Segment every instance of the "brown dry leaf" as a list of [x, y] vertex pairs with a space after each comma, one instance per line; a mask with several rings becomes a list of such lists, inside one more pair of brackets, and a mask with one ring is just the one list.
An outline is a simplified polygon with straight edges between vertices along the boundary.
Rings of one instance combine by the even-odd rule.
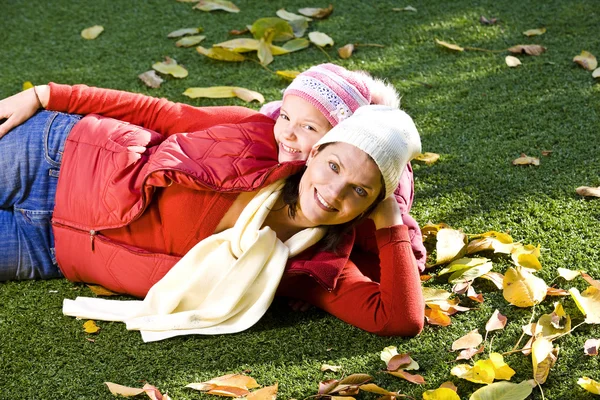
[[154, 386], [150, 384], [146, 383], [143, 387], [143, 389], [148, 397], [153, 400], [170, 400], [170, 397], [166, 394], [164, 395]]
[[600, 78], [600, 68], [596, 68], [592, 73], [592, 77], [595, 78]]
[[222, 48], [218, 47], [214, 47], [209, 49], [207, 49], [201, 46], [196, 47], [197, 52], [206, 56], [212, 59], [223, 61], [236, 62], [240, 62], [245, 61], [245, 57], [239, 54], [229, 50]]
[[189, 35], [195, 35], [201, 32], [203, 28], [182, 28], [169, 33], [167, 36], [169, 38], [174, 38]]
[[175, 43], [176, 47], [189, 47], [194, 46], [198, 44], [203, 41], [206, 37], [207, 36], [201, 35], [196, 35], [192, 36], [187, 36], [180, 39]]
[[467, 297], [472, 300], [481, 303], [483, 303], [484, 300], [483, 295], [482, 293], [476, 293], [474, 288], [471, 286], [469, 286], [467, 290]]
[[516, 57], [508, 55], [508, 56], [505, 57], [505, 61], [508, 67], [517, 67], [521, 65], [522, 64], [520, 60]]
[[322, 364], [321, 368], [319, 369], [323, 372], [329, 371], [334, 372], [336, 372], [342, 369], [342, 366], [337, 366], [326, 364]]
[[332, 46], [335, 44], [334, 43], [333, 39], [326, 34], [321, 32], [315, 31], [308, 33], [309, 40], [314, 44], [320, 47], [324, 47], [328, 45]]
[[414, 160], [421, 161], [428, 165], [431, 165], [435, 163], [440, 157], [440, 155], [435, 153], [430, 152], [426, 152], [418, 155], [414, 158]]
[[276, 71], [276, 73], [277, 75], [289, 80], [291, 80], [296, 79], [294, 78], [300, 74], [300, 72], [299, 71], [285, 70], [280, 70]]
[[453, 342], [452, 347], [452, 351], [470, 348], [474, 348], [480, 345], [483, 341], [483, 337], [479, 334], [478, 329], [475, 329], [458, 339]]
[[489, 272], [481, 276], [481, 278], [484, 278], [490, 281], [499, 289], [503, 289], [503, 283], [504, 277], [505, 276], [500, 273], [496, 272]]
[[448, 326], [451, 324], [451, 320], [448, 314], [439, 309], [430, 309], [425, 309], [425, 316], [428, 324], [433, 325], [444, 326]]
[[276, 384], [259, 389], [247, 395], [246, 400], [275, 400], [277, 396], [278, 388], [277, 382]]
[[82, 29], [81, 35], [84, 39], [91, 40], [96, 39], [104, 30], [103, 26], [97, 25], [90, 27], [83, 30]]
[[548, 287], [547, 290], [547, 296], [568, 296], [569, 294], [569, 292], [564, 289], [552, 287]]
[[530, 165], [539, 166], [540, 162], [539, 158], [531, 157], [527, 156], [526, 154], [522, 153], [520, 157], [512, 161], [513, 166], [514, 165]]
[[[137, 76], [149, 87], [154, 88], [159, 88], [161, 84], [161, 83], [165, 81], [158, 75], [157, 75], [155, 70], [151, 70], [143, 73]], [[94, 291], [95, 292], [93, 288], [92, 291]]]
[[420, 375], [416, 374], [410, 374], [402, 370], [397, 370], [399, 371], [385, 371], [389, 374], [406, 380], [412, 383], [419, 384], [424, 384], [425, 382], [424, 378]]
[[598, 289], [600, 289], [600, 281], [596, 280], [594, 280], [591, 276], [586, 273], [582, 271], [581, 270], [581, 275], [585, 281], [592, 286]]
[[394, 397], [398, 396], [398, 392], [391, 392], [376, 385], [371, 383], [370, 383], [359, 386], [361, 391], [369, 392], [386, 396]]
[[94, 320], [89, 320], [83, 324], [83, 327], [85, 332], [90, 334], [97, 333], [100, 329], [101, 328], [97, 326]]
[[247, 390], [259, 387], [256, 381], [250, 376], [238, 374], [229, 374], [214, 378], [204, 382], [198, 383], [191, 383], [185, 386], [200, 391], [207, 391], [215, 389], [218, 390], [226, 390], [224, 388], [234, 388]]
[[437, 234], [437, 241], [436, 245], [437, 255], [436, 264], [442, 264], [450, 262], [464, 255], [466, 251], [467, 241], [467, 236], [462, 232], [454, 229], [442, 228]]
[[[87, 284], [88, 288], [96, 295], [99, 296], [114, 296], [119, 294], [117, 293], [113, 292], [100, 285], [97, 285]], [[147, 71], [149, 72], [153, 72], [154, 74], [154, 71]]]
[[464, 282], [459, 282], [455, 284], [454, 285], [452, 289], [453, 292], [457, 294], [465, 294], [471, 287], [472, 282], [466, 281]]
[[495, 330], [499, 330], [503, 329], [506, 325], [507, 321], [507, 317], [503, 315], [496, 309], [490, 318], [487, 322], [485, 328], [488, 332]]
[[573, 62], [577, 63], [578, 64], [585, 69], [591, 71], [595, 70], [598, 66], [597, 60], [595, 56], [592, 54], [584, 50], [585, 51], [582, 51], [580, 55], [578, 55], [573, 58]]
[[348, 44], [338, 49], [338, 54], [342, 59], [346, 59], [350, 58], [353, 53], [354, 49], [354, 45], [352, 44]]
[[585, 322], [589, 324], [600, 324], [600, 289], [593, 286], [590, 286], [580, 294], [578, 288], [573, 288], [569, 289], [569, 292], [575, 301], [576, 304], [579, 309], [586, 317]]
[[508, 302], [519, 307], [529, 307], [539, 303], [545, 298], [547, 290], [547, 285], [543, 280], [535, 276], [530, 272], [523, 268], [518, 267], [516, 268], [510, 267], [505, 274], [503, 282], [503, 296]]
[[532, 36], [538, 36], [543, 34], [546, 32], [546, 28], [544, 27], [536, 29], [531, 29], [523, 32], [524, 35], [529, 37]]
[[580, 196], [591, 197], [600, 197], [600, 187], [593, 187], [581, 186], [577, 188], [576, 189], [576, 193], [580, 195]]
[[532, 346], [532, 361], [534, 378], [538, 384], [543, 384], [546, 380], [550, 370], [555, 363], [558, 355], [559, 350], [558, 346], [553, 349], [551, 341], [543, 337], [542, 337], [535, 340]]
[[431, 277], [433, 276], [426, 274], [422, 274], [424, 275], [420, 275], [420, 280], [421, 282], [425, 282], [433, 278]]
[[208, 394], [226, 397], [233, 397], [235, 398], [247, 396], [250, 393], [249, 390], [243, 388], [228, 386], [215, 386], [206, 392]]
[[589, 392], [593, 393], [594, 394], [600, 395], [600, 383], [595, 381], [592, 379], [588, 377], [583, 377], [578, 379], [577, 384]]
[[479, 20], [482, 25], [492, 25], [496, 24], [497, 20], [497, 18], [491, 18], [489, 19], [482, 15]]
[[208, 12], [216, 10], [221, 10], [226, 11], [232, 13], [238, 13], [240, 10], [235, 4], [229, 1], [223, 0], [200, 0], [193, 8]]
[[462, 350], [460, 352], [456, 359], [457, 360], [468, 360], [470, 359], [476, 354], [482, 353], [484, 351], [484, 347], [483, 345], [478, 348], [470, 348]]
[[546, 48], [540, 45], [536, 45], [532, 44], [533, 45], [518, 45], [511, 47], [507, 50], [513, 53], [520, 54], [526, 54], [534, 56], [538, 56], [542, 54], [546, 49]]
[[600, 339], [587, 339], [584, 345], [584, 353], [589, 356], [594, 356], [598, 355], [598, 349], [600, 346]]
[[441, 41], [437, 39], [435, 39], [436, 43], [441, 46], [449, 49], [452, 50], [461, 52], [464, 51], [464, 48], [460, 46], [453, 44], [448, 43], [444, 41]]
[[302, 8], [298, 10], [299, 13], [307, 17], [312, 17], [316, 19], [323, 19], [327, 17], [332, 13], [334, 8], [332, 4], [331, 4], [326, 8]]
[[186, 69], [181, 66], [177, 64], [176, 60], [169, 57], [165, 57], [165, 62], [157, 62], [152, 65], [153, 69], [164, 74], [170, 74], [176, 78], [183, 78], [187, 77], [188, 73]]
[[249, 28], [243, 28], [245, 29], [238, 30], [234, 29], [229, 31], [229, 34], [234, 35], [240, 35], [248, 33], [250, 31]]
[[120, 395], [125, 397], [129, 397], [136, 396], [140, 394], [145, 392], [145, 390], [141, 388], [137, 388], [129, 387], [117, 384], [110, 382], [104, 382], [107, 386], [110, 392], [114, 395]]
[[552, 154], [553, 150], [542, 150], [541, 153], [544, 156], [550, 156]]

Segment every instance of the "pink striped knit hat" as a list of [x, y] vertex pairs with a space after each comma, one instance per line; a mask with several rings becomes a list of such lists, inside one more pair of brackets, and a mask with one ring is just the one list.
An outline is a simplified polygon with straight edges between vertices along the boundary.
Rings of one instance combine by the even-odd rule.
[[329, 63], [315, 66], [298, 75], [283, 93], [283, 98], [288, 95], [295, 95], [307, 101], [319, 110], [333, 126], [352, 115], [358, 108], [372, 103], [372, 95], [369, 83], [374, 80], [367, 74], [361, 71], [350, 71], [342, 67]]

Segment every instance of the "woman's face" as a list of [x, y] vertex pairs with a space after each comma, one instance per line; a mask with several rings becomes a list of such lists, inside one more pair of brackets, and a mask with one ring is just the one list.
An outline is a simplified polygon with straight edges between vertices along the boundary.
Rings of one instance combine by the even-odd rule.
[[369, 208], [374, 202], [382, 189], [382, 181], [380, 172], [376, 164], [368, 155], [358, 148], [346, 143], [334, 143], [324, 147], [319, 151], [313, 150], [307, 164], [307, 168], [300, 181], [299, 207], [297, 215], [305, 219], [308, 226], [329, 225], [336, 225], [351, 221]]
[[274, 128], [274, 133], [275, 139], [278, 145], [278, 158], [279, 162], [302, 160], [307, 160], [313, 145], [327, 132], [332, 128], [330, 124], [321, 112], [307, 101], [295, 95], [287, 95], [283, 101], [280, 113]]

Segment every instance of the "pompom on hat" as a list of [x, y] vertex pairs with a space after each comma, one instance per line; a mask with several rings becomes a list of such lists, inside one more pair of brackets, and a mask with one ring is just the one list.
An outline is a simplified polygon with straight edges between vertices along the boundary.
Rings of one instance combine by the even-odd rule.
[[312, 148], [318, 148], [321, 144], [341, 142], [350, 144], [362, 150], [372, 158], [379, 168], [384, 180], [386, 198], [392, 195], [408, 162], [421, 152], [421, 143], [418, 131], [411, 117], [403, 111], [398, 108], [380, 105], [368, 105], [357, 109], [353, 116], [342, 121], [328, 132]]

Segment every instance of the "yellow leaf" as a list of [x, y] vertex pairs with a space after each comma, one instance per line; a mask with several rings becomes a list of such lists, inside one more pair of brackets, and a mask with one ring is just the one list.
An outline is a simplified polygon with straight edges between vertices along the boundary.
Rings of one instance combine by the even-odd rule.
[[90, 27], [83, 30], [82, 29], [81, 36], [85, 39], [92, 40], [97, 38], [104, 30], [103, 26], [97, 25]]
[[467, 238], [465, 234], [457, 230], [444, 228], [437, 233], [437, 244], [436, 242], [437, 257], [436, 264], [444, 264], [461, 257], [466, 251]]
[[515, 373], [513, 369], [504, 362], [503, 357], [500, 353], [491, 353], [489, 357], [494, 369], [495, 375], [494, 379], [499, 380], [510, 380]]
[[522, 64], [520, 60], [516, 57], [508, 55], [508, 56], [505, 57], [505, 61], [508, 67], [517, 67], [521, 65]]
[[165, 62], [158, 62], [153, 64], [152, 67], [155, 70], [164, 74], [170, 74], [177, 78], [184, 78], [188, 75], [188, 71], [177, 63], [175, 60], [168, 57], [167, 56]]
[[288, 21], [275, 17], [267, 17], [265, 18], [261, 18], [255, 21], [249, 29], [256, 40], [265, 39], [268, 43], [280, 41], [287, 41], [293, 39], [295, 36], [292, 25]]
[[559, 267], [557, 270], [558, 274], [563, 278], [568, 281], [570, 281], [580, 276], [581, 275], [579, 270], [576, 271], [565, 268]]
[[289, 80], [293, 80], [294, 78], [300, 74], [300, 72], [299, 71], [285, 70], [279, 70], [275, 72], [277, 73], [276, 74], [284, 78]]
[[270, 64], [273, 60], [273, 55], [270, 48], [269, 49], [269, 45], [264, 39], [260, 38], [259, 46], [257, 54], [259, 60], [261, 64], [266, 66], [266, 65]]
[[246, 400], [275, 400], [277, 396], [278, 388], [277, 382], [276, 384], [259, 389], [247, 395]]
[[243, 388], [228, 386], [215, 386], [206, 392], [208, 394], [226, 397], [231, 397], [235, 398], [244, 397], [250, 394], [249, 390]]
[[338, 49], [338, 54], [342, 59], [346, 59], [350, 58], [354, 50], [354, 45], [352, 44], [348, 44]]
[[336, 366], [327, 364], [323, 364], [320, 369], [323, 372], [329, 371], [334, 372], [336, 372], [342, 369], [342, 366]]
[[262, 94], [259, 93], [248, 89], [239, 87], [235, 87], [234, 89], [233, 87], [233, 93], [239, 98], [247, 102], [256, 101], [257, 101], [262, 104], [265, 100]]
[[485, 258], [471, 258], [465, 257], [453, 261], [444, 268], [438, 272], [438, 275], [442, 275], [453, 272], [459, 271], [464, 269], [468, 269], [490, 263], [491, 264], [489, 259]]
[[469, 400], [526, 400], [532, 392], [533, 387], [528, 381], [524, 381], [518, 384], [507, 382], [496, 382], [485, 386], [479, 389], [472, 394]]
[[323, 19], [329, 16], [333, 11], [333, 5], [330, 4], [329, 7], [325, 8], [302, 8], [298, 10], [299, 13], [303, 15], [308, 17], [312, 17], [318, 19]]
[[515, 165], [530, 165], [539, 166], [540, 162], [539, 158], [531, 157], [530, 157], [525, 154], [521, 154], [521, 156], [513, 161], [512, 164]]
[[532, 348], [532, 359], [534, 379], [535, 379], [537, 383], [542, 384], [546, 381], [549, 371], [556, 361], [558, 354], [558, 347], [554, 348], [553, 349], [551, 341], [543, 337], [537, 337], [533, 343]]
[[454, 390], [447, 388], [439, 388], [434, 390], [428, 390], [423, 393], [423, 400], [460, 400], [460, 398]]
[[167, 36], [168, 38], [172, 38], [184, 36], [189, 35], [195, 35], [201, 32], [203, 28], [182, 28], [169, 33]]
[[595, 70], [598, 66], [597, 60], [596, 57], [592, 54], [584, 50], [585, 51], [582, 51], [580, 55], [573, 57], [573, 61], [578, 64], [585, 69], [591, 71]]
[[323, 47], [329, 45], [333, 47], [334, 43], [333, 39], [324, 33], [315, 31], [308, 33], [309, 40], [314, 44], [320, 47]]
[[583, 377], [578, 379], [577, 384], [579, 385], [586, 390], [594, 394], [600, 395], [600, 383], [597, 382], [593, 380], [588, 377]]
[[25, 81], [22, 86], [22, 89], [23, 91], [34, 87], [34, 85], [29, 81]]
[[360, 390], [363, 391], [382, 395], [387, 396], [396, 396], [399, 394], [396, 392], [391, 392], [376, 385], [371, 383], [369, 383], [360, 386]]
[[[582, 186], [577, 188], [576, 189], [576, 193], [580, 195], [580, 196], [593, 197], [600, 197], [600, 187], [592, 187]], [[599, 67], [596, 71], [600, 71]]]
[[304, 49], [308, 47], [310, 43], [308, 39], [302, 38], [297, 38], [290, 40], [283, 44], [280, 48], [286, 51], [287, 52], [293, 52]]
[[510, 267], [505, 274], [503, 282], [503, 296], [508, 302], [519, 307], [529, 307], [539, 303], [545, 298], [547, 290], [547, 286], [545, 282], [523, 268], [516, 268]]
[[[114, 296], [119, 294], [114, 292], [113, 292], [100, 285], [95, 285], [89, 284], [87, 285], [94, 294], [98, 296]], [[153, 72], [155, 71], [151, 71], [149, 72]]]
[[276, 13], [277, 16], [287, 21], [293, 21], [297, 19], [302, 19], [306, 21], [312, 21], [312, 19], [308, 17], [289, 12], [284, 9], [279, 9]]
[[130, 397], [138, 395], [145, 392], [145, 390], [141, 388], [137, 388], [129, 387], [117, 384], [110, 382], [104, 382], [107, 386], [110, 392], [114, 395], [120, 395], [126, 397]]
[[200, 0], [193, 8], [208, 12], [216, 10], [221, 10], [226, 11], [232, 13], [238, 13], [240, 10], [235, 4], [229, 1], [223, 0]]
[[460, 51], [461, 53], [465, 49], [457, 45], [448, 43], [444, 41], [441, 41], [437, 39], [435, 39], [436, 43], [441, 46], [455, 51]]
[[513, 245], [513, 249], [511, 252], [511, 257], [514, 263], [522, 267], [532, 269], [537, 271], [542, 268], [541, 264], [538, 259], [540, 255], [540, 246], [524, 245], [518, 243]]
[[435, 153], [430, 152], [426, 152], [418, 155], [414, 158], [415, 160], [424, 162], [425, 164], [430, 165], [431, 165], [437, 161], [440, 157], [440, 155]]
[[489, 272], [485, 274], [480, 277], [483, 278], [487, 279], [493, 283], [498, 289], [503, 289], [503, 281], [504, 277], [502, 274], [495, 272]]
[[178, 40], [175, 44], [178, 47], [190, 47], [198, 44], [206, 38], [206, 36], [202, 35], [193, 35], [195, 36], [190, 36], [182, 37], [184, 38]]
[[590, 286], [580, 294], [578, 288], [573, 288], [569, 289], [569, 292], [575, 301], [577, 306], [586, 317], [585, 322], [589, 324], [600, 324], [600, 289], [593, 286]]
[[232, 89], [235, 87], [223, 86], [217, 86], [213, 87], [209, 87], [205, 88], [195, 87], [186, 89], [182, 94], [191, 98], [228, 98], [236, 96]]
[[526, 36], [536, 36], [544, 34], [546, 32], [546, 28], [542, 27], [542, 28], [535, 29], [531, 29], [524, 32], [522, 33]]
[[595, 78], [600, 78], [600, 68], [596, 68], [592, 73], [592, 77]]
[[83, 324], [84, 331], [91, 334], [93, 333], [97, 333], [100, 329], [93, 320], [89, 320]]
[[482, 336], [479, 334], [478, 329], [475, 329], [458, 339], [453, 342], [452, 347], [452, 351], [460, 350], [461, 349], [474, 348], [478, 346], [483, 340]]
[[444, 301], [449, 299], [453, 294], [442, 289], [431, 288], [427, 287], [422, 287], [422, 292], [424, 299], [426, 303], [434, 301]]
[[520, 54], [526, 54], [534, 56], [538, 56], [542, 54], [546, 49], [545, 47], [538, 45], [518, 45], [511, 47], [507, 50], [513, 53]]
[[473, 367], [467, 364], [461, 364], [457, 365], [451, 369], [451, 374], [459, 378], [471, 381], [476, 383], [489, 384], [493, 382], [495, 376], [495, 372], [491, 360], [478, 360]]
[[538, 320], [536, 329], [541, 330], [542, 336], [547, 337], [568, 332], [571, 328], [571, 321], [570, 316], [566, 315], [562, 306], [559, 302], [556, 302], [554, 311], [550, 314], [543, 314]]
[[256, 381], [251, 377], [246, 375], [236, 374], [228, 374], [200, 383], [192, 383], [185, 386], [187, 387], [201, 391], [205, 391], [220, 387], [230, 387], [242, 389], [251, 389], [259, 387]]
[[201, 46], [196, 47], [197, 52], [206, 56], [212, 59], [223, 61], [238, 62], [245, 61], [245, 57], [235, 52], [225, 49], [226, 48], [215, 47], [208, 49]]
[[213, 47], [218, 47], [225, 48], [232, 51], [237, 53], [241, 53], [253, 51], [257, 51], [259, 48], [259, 41], [255, 39], [245, 38], [237, 38], [239, 39], [234, 39], [219, 43], [213, 45]]
[[451, 320], [448, 314], [444, 312], [439, 309], [425, 309], [425, 315], [427, 322], [431, 325], [448, 326], [451, 324]]

